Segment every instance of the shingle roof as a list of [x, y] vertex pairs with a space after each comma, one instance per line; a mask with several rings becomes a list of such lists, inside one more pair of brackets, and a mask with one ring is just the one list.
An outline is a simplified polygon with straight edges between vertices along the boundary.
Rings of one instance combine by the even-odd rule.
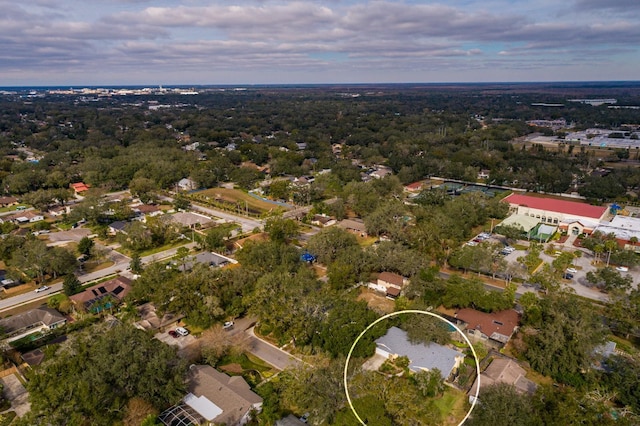
[[47, 326], [66, 320], [66, 318], [56, 310], [46, 307], [40, 307], [26, 312], [5, 318], [0, 321], [0, 328], [4, 333], [9, 334], [22, 329], [41, 323]]
[[486, 313], [468, 308], [457, 310], [456, 318], [463, 321], [467, 324], [467, 329], [471, 329], [478, 330], [492, 339], [505, 343], [507, 342], [517, 327], [519, 319], [519, 315], [514, 309], [491, 313]]
[[100, 283], [89, 288], [82, 292], [68, 297], [74, 302], [80, 304], [84, 304], [89, 308], [92, 304], [108, 295], [114, 296], [117, 300], [122, 300], [128, 294], [131, 289], [131, 280], [125, 277], [119, 276], [111, 280]]
[[206, 397], [210, 401], [220, 408], [223, 412], [214, 421], [221, 424], [234, 424], [239, 420], [250, 410], [252, 405], [262, 403], [262, 398], [253, 392], [245, 380], [239, 376], [230, 377], [223, 373], [219, 372], [210, 366], [200, 365], [195, 365], [190, 368], [188, 378], [189, 390], [193, 395]]
[[402, 287], [404, 284], [404, 279], [405, 278], [400, 275], [394, 273], [388, 272], [383, 272], [379, 274], [378, 279], [382, 281]]
[[391, 327], [385, 335], [376, 340], [377, 347], [390, 353], [408, 357], [410, 361], [409, 368], [413, 371], [419, 371], [422, 369], [432, 370], [435, 368], [439, 369], [445, 379], [449, 376], [456, 365], [456, 357], [463, 357], [463, 354], [455, 350], [434, 343], [424, 344], [420, 343], [414, 344], [409, 341], [406, 332], [396, 327]]
[[596, 219], [600, 219], [608, 208], [605, 206], [594, 206], [589, 204], [572, 201], [540, 197], [536, 197], [513, 193], [502, 200], [509, 203], [541, 210], [566, 214], [569, 215], [579, 216]]
[[[526, 371], [513, 360], [505, 358], [495, 358], [481, 375], [480, 388], [483, 389], [491, 385], [499, 383], [504, 383], [515, 386], [518, 391], [522, 392], [533, 393], [537, 387], [536, 384], [525, 377]], [[479, 382], [476, 379], [469, 393], [474, 395]]]
[[366, 232], [366, 227], [363, 221], [359, 220], [351, 219], [344, 219], [338, 223], [338, 226], [344, 229], [348, 229], [355, 230], [359, 232]]

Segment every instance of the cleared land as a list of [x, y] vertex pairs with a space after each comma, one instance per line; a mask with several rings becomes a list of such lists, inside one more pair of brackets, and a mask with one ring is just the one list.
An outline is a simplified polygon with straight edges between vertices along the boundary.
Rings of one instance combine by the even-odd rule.
[[195, 199], [203, 198], [205, 199], [208, 197], [210, 201], [222, 203], [234, 206], [239, 204], [248, 208], [250, 212], [257, 213], [259, 214], [265, 212], [277, 209], [282, 209], [286, 210], [284, 207], [255, 198], [244, 192], [238, 189], [220, 188], [211, 188], [192, 194]]

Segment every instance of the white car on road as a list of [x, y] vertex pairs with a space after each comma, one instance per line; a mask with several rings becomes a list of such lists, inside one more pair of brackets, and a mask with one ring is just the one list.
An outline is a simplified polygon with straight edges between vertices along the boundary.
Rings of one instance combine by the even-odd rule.
[[619, 266], [615, 268], [617, 270], [615, 271], [624, 272], [628, 272], [629, 268], [624, 266]]
[[50, 287], [45, 285], [44, 285], [40, 287], [35, 289], [35, 292], [38, 293], [44, 292], [50, 289]]
[[577, 273], [577, 269], [572, 267], [566, 269], [566, 272], [571, 273]]

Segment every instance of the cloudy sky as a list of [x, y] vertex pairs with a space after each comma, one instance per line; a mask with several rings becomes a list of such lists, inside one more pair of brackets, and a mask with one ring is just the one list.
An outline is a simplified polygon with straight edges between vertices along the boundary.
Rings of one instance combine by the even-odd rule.
[[325, 1], [217, 0], [147, 0], [0, 0], [0, 86], [30, 85], [223, 84], [539, 81], [640, 80], [640, 0], [411, 0], [397, 1], [331, 0]]

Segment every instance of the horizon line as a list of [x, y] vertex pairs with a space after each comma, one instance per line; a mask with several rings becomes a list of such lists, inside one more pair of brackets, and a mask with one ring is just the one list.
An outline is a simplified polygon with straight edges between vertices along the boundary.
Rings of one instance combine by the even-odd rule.
[[304, 83], [300, 82], [294, 83], [168, 83], [156, 83], [152, 84], [142, 83], [86, 84], [47, 84], [0, 85], [0, 88], [39, 88], [62, 87], [76, 88], [87, 87], [173, 87], [177, 86], [198, 87], [266, 87], [303, 86], [365, 86], [382, 85], [389, 86], [412, 85], [479, 85], [496, 84], [500, 85], [515, 84], [587, 84], [618, 83], [640, 83], [640, 80], [533, 80], [531, 81], [477, 81], [473, 82], [465, 81], [431, 82], [336, 82], [314, 83]]

